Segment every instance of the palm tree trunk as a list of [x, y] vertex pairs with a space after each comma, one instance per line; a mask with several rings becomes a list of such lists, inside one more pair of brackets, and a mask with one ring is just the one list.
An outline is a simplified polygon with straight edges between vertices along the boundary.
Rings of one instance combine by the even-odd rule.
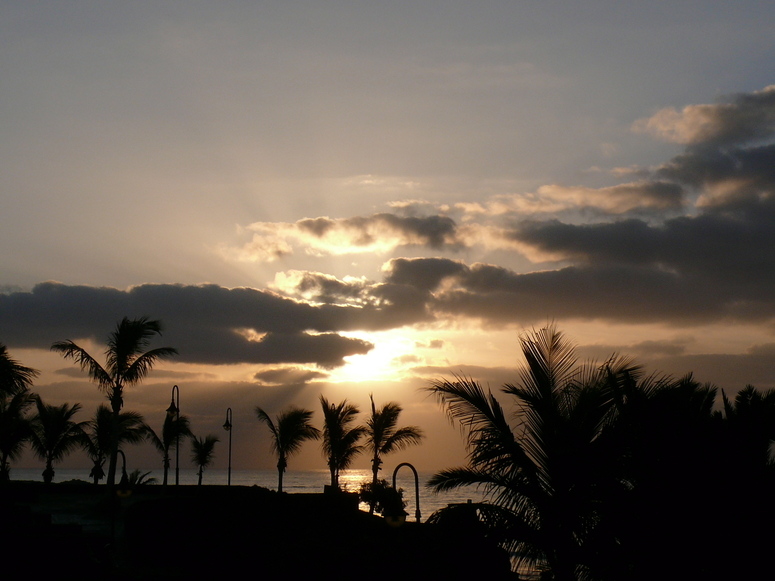
[[8, 455], [4, 453], [0, 462], [0, 483], [4, 483], [10, 481], [10, 466], [8, 462]]
[[46, 461], [46, 468], [42, 474], [45, 484], [50, 484], [52, 481], [55, 474], [53, 467], [53, 460], [49, 456]]
[[198, 472], [198, 485], [200, 486], [202, 485], [203, 473], [204, 468], [200, 466], [200, 468]]
[[372, 461], [372, 471], [373, 475], [372, 484], [372, 499], [370, 503], [369, 510], [369, 514], [373, 515], [375, 507], [375, 502], [374, 493], [376, 489], [378, 480], [378, 474], [381, 461], [377, 452], [376, 451]]
[[122, 399], [120, 386], [114, 386], [110, 400], [112, 411], [110, 454], [110, 459], [107, 480], [108, 487], [113, 487], [115, 484], [115, 477], [117, 465], [118, 451], [118, 434], [119, 416], [123, 401]]

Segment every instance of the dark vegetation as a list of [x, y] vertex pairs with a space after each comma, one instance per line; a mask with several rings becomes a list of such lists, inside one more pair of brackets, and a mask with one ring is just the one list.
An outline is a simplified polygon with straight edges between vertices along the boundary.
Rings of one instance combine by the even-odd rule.
[[497, 398], [474, 380], [462, 377], [435, 383], [429, 388], [467, 435], [469, 458], [467, 466], [440, 471], [430, 482], [439, 491], [472, 484], [481, 486], [487, 493], [488, 503], [445, 509], [445, 513], [473, 509], [489, 537], [508, 549], [516, 563], [527, 564], [544, 572], [543, 578], [556, 580], [757, 579], [772, 569], [767, 551], [773, 540], [775, 464], [769, 451], [775, 435], [775, 392], [744, 388], [732, 402], [722, 394], [721, 409], [713, 409], [718, 392], [713, 386], [698, 384], [690, 375], [679, 379], [645, 374], [632, 360], [615, 356], [600, 364], [578, 365], [572, 345], [552, 325], [520, 339], [526, 363], [516, 383], [503, 386], [501, 395], [517, 407], [514, 423]]

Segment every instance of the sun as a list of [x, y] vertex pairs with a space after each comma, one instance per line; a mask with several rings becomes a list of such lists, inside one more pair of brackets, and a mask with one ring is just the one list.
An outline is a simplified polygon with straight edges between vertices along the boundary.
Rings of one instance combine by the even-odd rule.
[[393, 381], [401, 379], [404, 370], [410, 367], [424, 362], [423, 358], [418, 355], [417, 343], [412, 333], [404, 329], [380, 332], [358, 333], [341, 333], [346, 336], [371, 342], [375, 347], [364, 355], [354, 355], [345, 357], [346, 364], [332, 371], [327, 381], [337, 383], [371, 381]]

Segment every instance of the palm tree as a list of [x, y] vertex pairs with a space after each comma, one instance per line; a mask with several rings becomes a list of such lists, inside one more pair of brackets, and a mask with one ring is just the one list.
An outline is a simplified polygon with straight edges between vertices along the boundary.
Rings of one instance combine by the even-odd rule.
[[752, 386], [748, 385], [736, 395], [733, 402], [722, 392], [725, 423], [730, 442], [735, 448], [729, 459], [737, 462], [737, 470], [754, 471], [765, 471], [774, 465], [771, 444], [775, 439], [775, 388], [761, 392]]
[[[378, 481], [378, 475], [382, 462], [382, 456], [420, 443], [424, 436], [422, 430], [416, 426], [397, 427], [399, 415], [402, 411], [402, 407], [394, 402], [385, 403], [378, 411], [374, 403], [373, 396], [370, 396], [371, 404], [371, 415], [367, 420], [365, 433], [366, 441], [365, 447], [372, 453], [372, 471], [373, 475], [372, 486], [376, 489]], [[375, 510], [373, 502], [370, 506], [370, 514]]]
[[[104, 404], [100, 404], [92, 420], [87, 423], [85, 433], [84, 446], [87, 454], [94, 464], [89, 475], [93, 479], [95, 486], [105, 475], [103, 467], [107, 457], [110, 453], [113, 427], [113, 414], [109, 407]], [[145, 440], [148, 435], [149, 428], [145, 423], [142, 415], [136, 412], [127, 411], [119, 414], [117, 436], [119, 449], [122, 443], [136, 444]]]
[[278, 460], [277, 464], [278, 472], [278, 492], [282, 494], [283, 475], [287, 467], [288, 458], [299, 451], [303, 442], [310, 439], [319, 439], [320, 431], [309, 423], [314, 412], [300, 408], [291, 407], [278, 414], [275, 421], [258, 405], [255, 409], [259, 420], [267, 425], [272, 435], [271, 448], [276, 453]]
[[76, 422], [72, 419], [81, 408], [80, 404], [70, 405], [66, 403], [59, 406], [48, 404], [44, 404], [40, 397], [36, 395], [35, 400], [37, 412], [31, 421], [32, 429], [30, 440], [34, 454], [45, 462], [46, 467], [43, 473], [44, 482], [48, 484], [52, 481], [55, 473], [53, 467], [54, 463], [58, 462], [74, 450], [82, 446], [84, 442], [84, 433], [83, 429], [87, 422]]
[[22, 453], [24, 444], [29, 438], [31, 434], [31, 428], [30, 421], [26, 414], [27, 409], [33, 404], [34, 398], [32, 394], [27, 388], [18, 391], [12, 396], [0, 394], [0, 483], [10, 481], [10, 462], [18, 459]]
[[143, 472], [139, 469], [134, 469], [128, 476], [128, 484], [130, 488], [135, 488], [141, 486], [149, 485], [153, 485], [157, 483], [157, 479], [150, 476], [151, 471]]
[[118, 451], [118, 435], [119, 415], [123, 402], [123, 388], [139, 383], [145, 378], [159, 359], [167, 358], [177, 354], [177, 350], [170, 347], [162, 347], [143, 352], [148, 346], [152, 337], [161, 334], [161, 323], [157, 320], [150, 320], [146, 317], [131, 319], [124, 317], [109, 337], [105, 354], [106, 358], [105, 368], [86, 351], [72, 341], [55, 342], [51, 348], [80, 365], [105, 393], [110, 403], [114, 419], [107, 484], [114, 486]]
[[335, 490], [339, 490], [339, 472], [349, 467], [356, 455], [362, 452], [364, 446], [358, 445], [359, 439], [364, 435], [366, 428], [362, 426], [350, 427], [360, 410], [354, 405], [349, 403], [345, 400], [338, 404], [329, 403], [325, 397], [321, 395], [320, 400], [323, 411], [324, 421], [322, 436], [323, 441], [322, 446], [323, 452], [327, 459], [331, 477], [331, 487]]
[[202, 439], [193, 435], [191, 440], [192, 450], [191, 460], [198, 468], [198, 485], [202, 485], [203, 473], [205, 468], [211, 464], [214, 456], [214, 445], [219, 442], [219, 438], [213, 435], [208, 435]]
[[0, 343], [0, 395], [7, 395], [11, 396], [20, 391], [31, 389], [34, 378], [39, 375], [39, 371], [22, 365], [9, 356], [6, 345]]
[[189, 418], [184, 415], [176, 416], [178, 415], [167, 414], [164, 421], [160, 438], [149, 426], [148, 431], [148, 437], [155, 448], [162, 454], [164, 475], [163, 476], [163, 486], [167, 486], [169, 469], [171, 464], [170, 451], [175, 449], [178, 443], [181, 438], [188, 438], [192, 436]]
[[601, 367], [592, 363], [577, 367], [574, 346], [552, 325], [519, 338], [527, 365], [521, 370], [519, 383], [505, 385], [502, 392], [515, 398], [520, 410], [518, 426], [511, 425], [499, 401], [472, 379], [456, 377], [454, 381], [436, 381], [428, 389], [446, 409], [451, 420], [459, 422], [466, 433], [469, 452], [467, 466], [444, 470], [433, 476], [429, 483], [438, 492], [469, 485], [482, 486], [489, 501], [478, 506], [481, 515], [502, 544], [516, 558], [515, 566], [525, 563], [550, 572], [556, 581], [569, 581], [585, 576], [594, 556], [610, 538], [597, 534], [601, 528], [601, 516], [597, 508], [607, 499], [620, 497], [626, 485], [616, 472], [621, 467], [616, 461], [613, 438], [606, 437], [617, 413], [615, 387], [620, 377], [639, 378], [640, 368], [623, 358], [613, 358]]

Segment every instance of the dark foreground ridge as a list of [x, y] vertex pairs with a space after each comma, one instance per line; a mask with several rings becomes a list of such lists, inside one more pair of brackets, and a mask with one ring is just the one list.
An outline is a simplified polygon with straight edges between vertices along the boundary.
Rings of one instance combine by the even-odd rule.
[[47, 579], [227, 579], [231, 578], [379, 580], [398, 579], [468, 579], [473, 574], [484, 579], [514, 579], [506, 553], [477, 535], [475, 528], [408, 522], [392, 528], [385, 519], [359, 511], [356, 494], [281, 494], [259, 487], [218, 486], [142, 487], [126, 497], [107, 495], [107, 488], [79, 482], [49, 485], [33, 482], [9, 482], [0, 489], [5, 554], [4, 579], [28, 578]]

